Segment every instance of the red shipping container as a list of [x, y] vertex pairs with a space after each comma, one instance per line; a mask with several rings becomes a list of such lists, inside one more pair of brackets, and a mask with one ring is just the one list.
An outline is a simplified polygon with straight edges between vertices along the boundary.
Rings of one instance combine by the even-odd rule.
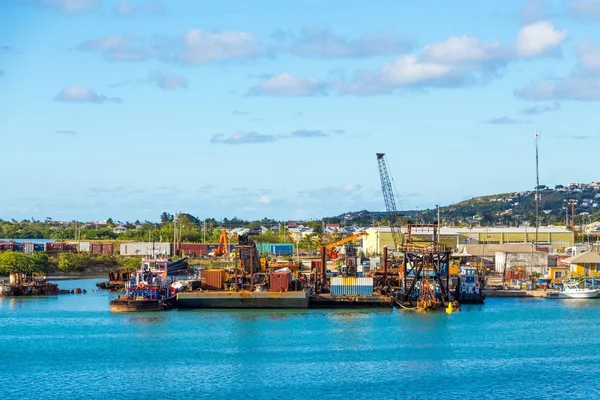
[[273, 272], [269, 277], [269, 281], [270, 291], [275, 292], [281, 292], [288, 291], [292, 280], [292, 272]]
[[182, 243], [180, 247], [180, 254], [189, 257], [199, 257], [208, 254], [208, 244], [192, 243]]
[[12, 242], [0, 242], [0, 251], [13, 251], [14, 249], [14, 243]]

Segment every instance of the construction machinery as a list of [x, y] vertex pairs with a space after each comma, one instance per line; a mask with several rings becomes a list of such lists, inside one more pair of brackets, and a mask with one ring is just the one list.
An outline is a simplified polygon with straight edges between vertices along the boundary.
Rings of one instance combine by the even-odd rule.
[[214, 256], [225, 256], [225, 257], [229, 256], [229, 248], [226, 229], [223, 229], [220, 236], [218, 246], [213, 252], [209, 253], [209, 255]]
[[256, 244], [249, 236], [247, 233], [243, 235], [239, 235], [238, 240], [238, 246], [235, 246], [239, 253], [239, 258], [243, 269], [246, 273], [251, 274], [258, 273], [268, 268], [268, 264], [266, 259], [261, 263], [261, 259], [257, 249]]
[[363, 231], [344, 238], [338, 241], [332, 243], [326, 246], [325, 245], [325, 250], [329, 259], [337, 259], [339, 256], [340, 245], [341, 246], [347, 243], [355, 240], [367, 235], [366, 231]]
[[384, 158], [385, 153], [376, 153], [377, 158], [382, 189], [386, 210], [390, 216], [390, 226], [393, 240], [394, 242], [396, 252], [402, 247], [403, 243], [401, 229], [399, 225], [399, 219], [402, 215], [397, 210], [393, 190], [392, 182], [388, 171], [387, 164]]

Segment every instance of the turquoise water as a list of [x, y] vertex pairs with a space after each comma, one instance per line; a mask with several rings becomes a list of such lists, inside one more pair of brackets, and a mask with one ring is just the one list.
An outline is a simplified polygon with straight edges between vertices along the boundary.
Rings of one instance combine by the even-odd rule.
[[[223, 311], [196, 310], [138, 314], [110, 314], [108, 304], [111, 294], [97, 291], [83, 295], [66, 295], [52, 298], [0, 299], [0, 382], [3, 398], [46, 399], [50, 398], [135, 399], [169, 398], [254, 399], [293, 399], [316, 398], [344, 399], [367, 398], [385, 399], [404, 398], [460, 399], [473, 398], [600, 398], [596, 380], [600, 371], [600, 300], [542, 300], [488, 299], [486, 306], [465, 306], [462, 312], [449, 315], [442, 313], [423, 314], [394, 310]], [[94, 288], [98, 279], [59, 281], [61, 288]]]

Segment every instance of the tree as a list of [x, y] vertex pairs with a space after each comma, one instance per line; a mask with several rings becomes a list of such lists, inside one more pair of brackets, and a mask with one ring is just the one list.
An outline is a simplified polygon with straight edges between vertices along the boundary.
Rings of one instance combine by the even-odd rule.
[[161, 224], [165, 225], [164, 224], [172, 223], [174, 219], [174, 216], [166, 212], [163, 212], [160, 217], [161, 223]]
[[0, 253], [0, 273], [6, 274], [19, 272], [20, 273], [31, 273], [31, 266], [29, 261], [26, 255], [22, 253], [14, 252], [11, 251], [7, 252]]

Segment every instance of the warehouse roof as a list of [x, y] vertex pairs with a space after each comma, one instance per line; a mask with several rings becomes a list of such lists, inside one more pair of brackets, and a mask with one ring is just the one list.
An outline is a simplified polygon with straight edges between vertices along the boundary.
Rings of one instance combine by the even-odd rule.
[[575, 264], [600, 264], [600, 255], [594, 252], [586, 252], [581, 254], [567, 258], [561, 261], [564, 263]]

